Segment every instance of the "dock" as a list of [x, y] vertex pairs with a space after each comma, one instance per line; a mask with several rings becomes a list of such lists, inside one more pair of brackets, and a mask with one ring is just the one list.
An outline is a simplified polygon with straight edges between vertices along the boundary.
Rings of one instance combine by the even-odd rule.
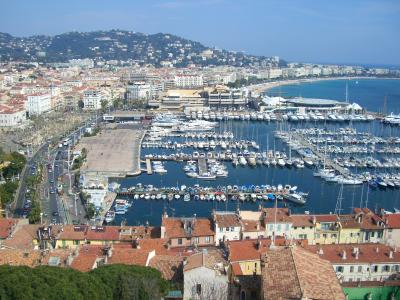
[[153, 173], [152, 170], [151, 160], [148, 158], [147, 157], [145, 161], [146, 165], [146, 171], [148, 175], [151, 175]]
[[204, 158], [199, 158], [198, 161], [199, 174], [202, 175], [202, 174], [206, 174], [208, 170], [207, 165], [206, 159]]

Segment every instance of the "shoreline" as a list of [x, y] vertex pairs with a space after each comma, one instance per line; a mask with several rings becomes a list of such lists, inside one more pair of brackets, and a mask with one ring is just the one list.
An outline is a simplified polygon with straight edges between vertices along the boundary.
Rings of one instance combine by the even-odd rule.
[[357, 80], [364, 79], [394, 80], [400, 80], [400, 78], [393, 77], [389, 78], [373, 77], [367, 77], [363, 76], [351, 77], [345, 76], [347, 77], [339, 77], [319, 78], [315, 78], [295, 79], [291, 79], [278, 81], [274, 81], [255, 85], [248, 86], [247, 88], [253, 93], [257, 93], [259, 94], [267, 91], [273, 88], [286, 85], [317, 82], [320, 81], [324, 81], [347, 80], [353, 80], [351, 79]]

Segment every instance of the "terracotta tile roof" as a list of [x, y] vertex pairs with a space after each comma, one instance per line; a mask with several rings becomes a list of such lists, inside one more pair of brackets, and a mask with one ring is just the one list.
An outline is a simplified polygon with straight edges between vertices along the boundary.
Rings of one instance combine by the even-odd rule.
[[215, 212], [213, 215], [214, 221], [218, 226], [219, 227], [240, 227], [241, 225], [241, 223], [239, 217], [236, 213], [221, 213]]
[[241, 268], [240, 263], [236, 263], [238, 262], [235, 263], [231, 263], [232, 272], [234, 276], [239, 276], [243, 275], [242, 269]]
[[386, 227], [392, 229], [400, 229], [400, 214], [398, 213], [394, 214], [386, 214], [384, 217], [386, 223]]
[[82, 272], [86, 272], [92, 270], [95, 266], [96, 261], [101, 258], [105, 258], [104, 248], [106, 248], [102, 245], [81, 245], [78, 250], [78, 254], [73, 260], [70, 266], [70, 267], [74, 269]]
[[13, 231], [15, 227], [15, 226], [18, 222], [18, 220], [17, 219], [5, 218], [0, 218], [0, 239], [5, 239], [9, 237]]
[[58, 237], [58, 239], [63, 240], [95, 240], [110, 241], [114, 241], [119, 240], [119, 226], [102, 226], [92, 227], [84, 225], [64, 225], [63, 228]]
[[363, 229], [371, 230], [378, 229], [383, 229], [384, 227], [384, 220], [376, 214], [367, 208], [354, 208], [354, 213], [356, 214], [355, 219], [360, 222], [360, 227]]
[[32, 250], [7, 249], [0, 249], [0, 265], [26, 266], [33, 267], [38, 266], [40, 262], [40, 258], [41, 256], [40, 251]]
[[338, 219], [337, 215], [331, 214], [327, 214], [323, 215], [315, 215], [316, 219], [317, 222], [328, 223], [334, 223], [338, 221]]
[[265, 224], [277, 222], [278, 223], [291, 223], [292, 221], [290, 213], [288, 208], [265, 208], [263, 209], [264, 217], [264, 222]]
[[293, 222], [292, 226], [297, 227], [315, 227], [315, 225], [313, 222], [313, 220], [314, 216], [306, 215], [291, 215], [292, 222]]
[[357, 222], [355, 218], [355, 215], [339, 215], [338, 217], [342, 228], [359, 228], [361, 227], [360, 223]]
[[[188, 219], [182, 218], [167, 218], [163, 217], [162, 224], [165, 228], [166, 237], [171, 238], [187, 237], [204, 236], [214, 236], [213, 226], [211, 220], [206, 218], [186, 218]], [[187, 228], [191, 228], [191, 230], [185, 230], [185, 225]]]
[[[229, 261], [234, 262], [250, 260], [259, 260], [264, 253], [268, 250], [272, 242], [270, 238], [262, 238], [258, 239], [253, 239], [234, 241], [228, 241]], [[277, 237], [274, 244], [282, 246], [290, 242], [283, 238]], [[258, 242], [259, 244], [258, 248], [257, 246]]]
[[[317, 253], [320, 257], [329, 261], [336, 264], [365, 263], [375, 263], [396, 262], [400, 262], [400, 252], [394, 251], [394, 249], [389, 246], [381, 244], [375, 244], [370, 243], [368, 244], [336, 244], [316, 245], [312, 245], [305, 247], [308, 250], [313, 253]], [[343, 259], [344, 251], [346, 253], [345, 258], [347, 259]], [[392, 250], [392, 258], [390, 258], [390, 253]], [[354, 253], [358, 250], [358, 256]]]
[[164, 279], [167, 280], [177, 282], [183, 282], [183, 257], [174, 255], [156, 255], [149, 261], [149, 266], [154, 268], [160, 271]]
[[303, 299], [334, 300], [344, 300], [345, 296], [331, 265], [328, 261], [321, 259], [316, 255], [308, 252], [300, 247], [285, 247], [268, 251], [265, 262], [265, 267], [263, 270], [263, 287], [264, 299], [282, 300], [285, 299]]
[[37, 236], [37, 229], [41, 226], [39, 225], [21, 225], [23, 226], [18, 226], [13, 234], [12, 238], [1, 241], [3, 245], [9, 247], [16, 249], [33, 249], [34, 246], [33, 241], [36, 240]]
[[264, 231], [265, 229], [265, 227], [261, 221], [249, 220], [242, 220], [242, 231], [245, 232], [251, 232]]
[[110, 258], [108, 258], [108, 264], [116, 264], [137, 265], [146, 266], [150, 251], [148, 250], [143, 250], [139, 249], [118, 247], [112, 250], [112, 254]]
[[197, 268], [202, 267], [211, 268], [209, 269], [214, 269], [217, 264], [221, 264], [221, 266], [226, 265], [227, 265], [227, 263], [223, 256], [222, 252], [220, 250], [214, 249], [216, 250], [209, 250], [211, 251], [206, 250], [192, 255], [188, 257], [185, 265], [183, 269], [184, 272]]

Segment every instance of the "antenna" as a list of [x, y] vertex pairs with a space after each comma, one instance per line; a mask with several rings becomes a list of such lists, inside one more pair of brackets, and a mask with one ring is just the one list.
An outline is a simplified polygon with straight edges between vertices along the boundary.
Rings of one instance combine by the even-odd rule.
[[339, 194], [337, 200], [335, 209], [334, 214], [336, 215], [340, 215], [342, 208], [343, 192], [343, 182], [340, 187]]
[[345, 97], [345, 99], [347, 104], [349, 103], [348, 99], [349, 101], [348, 96], [348, 81], [346, 81]]

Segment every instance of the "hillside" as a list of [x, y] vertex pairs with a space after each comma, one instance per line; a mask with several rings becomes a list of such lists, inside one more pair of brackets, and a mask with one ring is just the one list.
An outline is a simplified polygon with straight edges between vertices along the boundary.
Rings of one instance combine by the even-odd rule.
[[272, 60], [266, 57], [256, 56], [223, 50], [218, 50], [204, 46], [200, 43], [169, 34], [160, 33], [149, 35], [129, 31], [115, 30], [108, 31], [82, 32], [71, 32], [53, 36], [33, 36], [22, 38], [5, 33], [0, 33], [0, 51], [1, 61], [23, 61], [30, 62], [34, 61], [47, 63], [58, 62], [65, 62], [72, 59], [78, 59], [89, 58], [99, 60], [111, 60], [134, 61], [144, 64], [151, 64], [157, 66], [171, 62], [176, 67], [186, 66], [193, 63], [199, 65], [221, 65], [242, 66], [275, 64]]

